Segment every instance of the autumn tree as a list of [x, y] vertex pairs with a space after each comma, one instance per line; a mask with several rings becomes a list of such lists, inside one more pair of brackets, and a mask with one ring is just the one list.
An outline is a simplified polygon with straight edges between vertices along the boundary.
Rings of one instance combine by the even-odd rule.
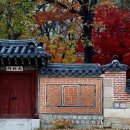
[[[81, 36], [84, 41], [85, 49], [84, 53], [85, 53], [84, 57], [84, 61], [89, 63], [92, 62], [92, 48], [91, 37], [92, 27], [94, 12], [94, 6], [96, 5], [97, 1], [98, 0], [71, 0], [73, 1], [66, 0], [62, 1], [64, 0], [59, 1], [57, 0], [45, 0], [44, 3], [40, 1], [41, 2], [39, 8], [40, 8], [39, 11], [43, 5], [43, 7], [48, 4], [49, 4], [57, 6], [61, 9], [63, 10], [60, 13], [59, 11], [59, 15], [63, 15], [64, 17], [62, 17], [62, 18], [66, 17], [67, 15], [65, 14], [71, 14], [73, 18], [74, 14], [75, 15], [81, 19], [82, 21], [82, 23], [80, 23], [83, 28], [83, 32]], [[45, 15], [45, 11], [43, 9], [43, 11]], [[45, 16], [44, 14], [43, 18]], [[54, 15], [53, 16], [54, 18]], [[43, 19], [44, 21], [44, 18]]]
[[0, 33], [0, 38], [3, 39], [17, 39], [32, 38], [34, 37], [33, 32], [33, 31], [35, 27], [34, 21], [32, 17], [33, 9], [34, 11], [35, 0], [27, 0], [29, 1], [21, 0], [0, 0]]
[[[43, 4], [45, 5], [39, 4], [39, 6], [38, 6], [35, 18], [36, 22], [39, 26], [40, 27], [38, 27], [42, 34], [40, 39], [46, 44], [46, 49], [52, 56], [52, 62], [60, 62], [68, 63], [83, 62], [83, 60], [82, 56], [77, 55], [76, 49], [77, 47], [76, 43], [78, 42], [78, 39], [80, 39], [80, 36], [82, 32], [82, 27], [81, 22], [82, 22], [81, 18], [77, 15], [69, 12], [60, 6], [56, 4], [51, 4], [53, 5], [47, 4]], [[66, 3], [67, 5], [71, 4], [76, 8], [78, 8], [80, 4], [67, 1], [69, 2], [65, 1], [68, 3]], [[42, 8], [39, 7], [43, 6], [42, 7]]]
[[93, 39], [95, 55], [93, 57], [93, 61], [97, 63], [104, 64], [111, 62], [113, 56], [116, 55], [119, 57], [119, 61], [130, 66], [130, 14], [128, 10], [124, 10], [117, 8], [114, 4], [106, 2], [107, 3], [99, 4], [96, 9], [95, 19], [95, 23], [93, 31]]
[[[47, 14], [41, 14], [39, 10], [41, 10], [41, 5], [39, 5], [40, 0], [30, 0], [26, 1], [20, 0], [0, 0], [0, 27], [1, 31], [0, 36], [1, 39], [22, 39], [35, 38], [39, 41], [40, 38], [43, 38], [46, 43], [51, 43], [53, 44], [47, 44], [46, 48], [48, 51], [52, 56], [53, 63], [54, 62], [59, 62], [70, 63], [77, 62], [78, 60], [75, 49], [76, 47], [75, 42], [75, 38], [81, 33], [81, 29], [76, 28], [75, 27], [76, 24], [71, 23], [75, 23], [75, 19], [73, 19], [75, 16], [69, 13], [66, 14], [62, 8], [63, 14], [59, 16], [53, 14], [59, 13], [60, 9], [59, 11], [57, 6], [57, 10], [54, 11]], [[49, 7], [44, 6], [44, 8], [42, 5], [42, 11], [47, 9], [48, 10], [53, 10], [53, 6]], [[53, 35], [54, 36], [49, 39], [51, 41], [47, 41], [45, 36], [51, 36]], [[40, 18], [38, 16], [36, 21], [34, 13], [39, 14]], [[47, 22], [48, 18], [47, 16], [49, 16], [49, 21], [48, 20]], [[40, 21], [38, 21], [39, 18]], [[42, 20], [41, 18], [42, 15]], [[80, 23], [80, 18], [79, 21]]]

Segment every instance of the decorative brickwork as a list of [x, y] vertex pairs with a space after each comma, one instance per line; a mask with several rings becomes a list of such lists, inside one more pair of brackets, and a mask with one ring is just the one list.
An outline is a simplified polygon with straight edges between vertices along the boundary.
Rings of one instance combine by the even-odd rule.
[[59, 106], [61, 106], [61, 89], [60, 85], [48, 85], [46, 91], [47, 91], [46, 94], [47, 92], [46, 96], [47, 100], [46, 102], [48, 107]]
[[48, 78], [42, 77], [40, 81], [40, 105], [40, 113], [64, 113], [77, 114], [102, 114], [102, 78]]
[[89, 86], [85, 85], [87, 86], [82, 85], [81, 90], [81, 100], [80, 98], [81, 102], [81, 106], [86, 106], [91, 107], [89, 106], [94, 107], [96, 106], [96, 85], [87, 85]]
[[78, 88], [79, 90], [78, 86], [69, 86], [67, 85], [63, 87], [63, 106], [77, 106], [78, 104], [79, 96], [79, 92]]

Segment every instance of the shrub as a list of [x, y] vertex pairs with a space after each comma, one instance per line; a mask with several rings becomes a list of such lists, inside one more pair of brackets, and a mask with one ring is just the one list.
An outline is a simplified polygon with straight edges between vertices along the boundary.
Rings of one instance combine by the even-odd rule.
[[58, 119], [53, 121], [53, 125], [55, 129], [62, 129], [71, 128], [69, 129], [73, 128], [72, 123], [73, 122], [69, 119], [70, 120], [66, 119]]

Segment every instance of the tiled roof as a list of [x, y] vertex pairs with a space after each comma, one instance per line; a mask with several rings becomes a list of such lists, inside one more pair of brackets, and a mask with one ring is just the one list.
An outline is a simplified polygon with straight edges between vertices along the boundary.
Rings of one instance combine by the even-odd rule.
[[42, 75], [53, 76], [98, 76], [102, 74], [106, 71], [126, 71], [128, 70], [128, 66], [124, 64], [120, 64], [118, 60], [113, 60], [112, 63], [104, 65], [102, 67], [98, 64], [87, 64], [89, 63], [85, 64], [65, 64], [55, 63], [49, 64], [46, 66], [47, 67], [41, 68], [41, 73]]
[[51, 63], [53, 64], [48, 64], [46, 67], [41, 69], [41, 74], [44, 75], [49, 75], [60, 76], [58, 75], [65, 76], [95, 76], [100, 75], [102, 74], [101, 67], [99, 64], [65, 64]]
[[[44, 47], [38, 46], [35, 41], [34, 39], [29, 39], [31, 40], [0, 40], [0, 65], [9, 64], [14, 64], [16, 63], [21, 64], [26, 63], [24, 64], [28, 63], [27, 64], [32, 64], [31, 62], [35, 60], [37, 62], [35, 62], [36, 64], [41, 60], [40, 62], [42, 63], [49, 59], [50, 57], [50, 55], [45, 52]], [[12, 58], [14, 60], [15, 58], [15, 61], [12, 62]], [[28, 62], [27, 61], [28, 59]], [[18, 62], [15, 62], [16, 61]]]
[[120, 64], [118, 60], [113, 60], [112, 63], [108, 64], [102, 66], [102, 71], [111, 71], [109, 72], [116, 71], [127, 71], [129, 67], [128, 66], [124, 64]]

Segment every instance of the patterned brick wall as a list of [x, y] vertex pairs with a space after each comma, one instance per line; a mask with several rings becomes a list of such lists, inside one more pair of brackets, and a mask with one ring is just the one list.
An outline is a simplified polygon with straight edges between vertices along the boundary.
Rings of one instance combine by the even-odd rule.
[[102, 114], [102, 78], [53, 78], [41, 77], [40, 82], [40, 113], [57, 113], [83, 114]]
[[105, 74], [105, 78], [107, 78], [111, 79], [109, 78], [113, 79], [114, 94], [114, 101], [117, 102], [130, 102], [130, 94], [127, 94], [126, 89], [126, 72], [106, 72]]

